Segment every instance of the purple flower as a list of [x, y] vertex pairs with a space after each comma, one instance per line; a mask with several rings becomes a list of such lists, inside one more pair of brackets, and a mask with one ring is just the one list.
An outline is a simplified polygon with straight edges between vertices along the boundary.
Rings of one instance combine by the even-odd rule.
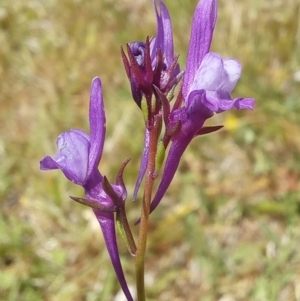
[[[57, 145], [59, 152], [53, 158], [49, 156], [44, 157], [40, 163], [41, 170], [45, 170], [60, 169], [69, 180], [81, 186], [85, 189], [86, 198], [92, 200], [101, 207], [107, 208], [107, 211], [93, 208], [93, 210], [102, 230], [106, 244], [112, 263], [121, 286], [128, 300], [133, 301], [132, 297], [128, 289], [122, 268], [119, 255], [116, 238], [113, 208], [114, 208], [114, 203], [111, 198], [107, 195], [103, 188], [103, 177], [99, 171], [98, 166], [102, 155], [106, 130], [105, 124], [106, 120], [102, 95], [102, 88], [100, 79], [97, 77], [92, 80], [89, 112], [90, 132], [90, 136], [82, 131], [75, 129], [62, 133], [57, 140]], [[116, 184], [112, 186], [116, 194], [124, 201], [126, 197], [126, 189], [122, 182], [117, 179]]]
[[183, 79], [182, 94], [178, 95], [183, 102], [183, 106], [179, 107], [174, 107], [170, 115], [170, 122], [166, 126], [170, 128], [180, 124], [180, 130], [170, 138], [172, 142], [167, 158], [161, 181], [155, 196], [151, 204], [151, 212], [155, 209], [163, 197], [173, 178], [177, 169], [181, 156], [193, 138], [200, 135], [214, 131], [220, 128], [219, 126], [209, 128], [203, 127], [205, 121], [216, 113], [220, 113], [234, 108], [239, 109], [253, 109], [254, 99], [250, 98], [240, 98], [232, 99], [230, 95], [236, 84], [241, 74], [241, 66], [235, 59], [223, 59], [216, 53], [209, 52], [213, 33], [217, 17], [217, 0], [201, 0], [197, 5], [193, 20], [188, 54], [185, 73]]

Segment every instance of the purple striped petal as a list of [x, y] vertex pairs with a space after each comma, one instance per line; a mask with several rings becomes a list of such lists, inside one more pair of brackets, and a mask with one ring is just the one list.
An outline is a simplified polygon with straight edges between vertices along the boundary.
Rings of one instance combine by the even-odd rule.
[[183, 95], [186, 100], [188, 93], [189, 89], [189, 85], [193, 82], [196, 72], [200, 65], [204, 57], [209, 51], [213, 34], [214, 29], [217, 17], [217, 0], [201, 0], [198, 4], [195, 11], [192, 24], [189, 49], [188, 52], [186, 68], [184, 77], [183, 82]]
[[156, 15], [157, 21], [157, 33], [155, 38], [151, 42], [151, 59], [154, 64], [156, 60], [156, 52], [159, 47], [165, 56], [166, 62], [167, 67], [171, 66], [174, 60], [173, 32], [172, 29], [171, 18], [169, 12], [162, 0], [158, 0], [159, 4], [157, 4], [156, 0], [152, 0]]
[[173, 62], [174, 58], [173, 34], [172, 28], [171, 19], [170, 15], [164, 3], [160, 0], [159, 0], [161, 12], [161, 16], [163, 29], [163, 36], [162, 49], [164, 54], [165, 54], [167, 66], [169, 67]]
[[103, 149], [106, 130], [106, 119], [105, 115], [103, 99], [102, 94], [102, 87], [100, 79], [101, 78], [95, 77], [92, 82], [91, 86], [90, 99], [89, 119], [90, 125], [90, 144], [91, 144], [89, 156], [88, 177], [92, 173], [95, 168], [97, 169], [102, 155]]
[[57, 146], [59, 150], [58, 154], [53, 158], [47, 156], [40, 161], [40, 166], [41, 170], [61, 169], [62, 171], [69, 180], [79, 185], [83, 186], [87, 180], [88, 162], [89, 150], [90, 144], [87, 135], [83, 132], [79, 130], [70, 130], [72, 131], [65, 132], [60, 135], [57, 140]]

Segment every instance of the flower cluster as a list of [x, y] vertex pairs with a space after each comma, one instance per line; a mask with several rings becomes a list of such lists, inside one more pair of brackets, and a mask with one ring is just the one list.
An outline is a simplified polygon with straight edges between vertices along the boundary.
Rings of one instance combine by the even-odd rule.
[[[133, 99], [141, 110], [145, 121], [143, 153], [133, 196], [136, 199], [144, 177], [146, 177], [142, 214], [142, 219], [157, 207], [167, 190], [175, 174], [181, 158], [193, 138], [219, 130], [222, 126], [205, 127], [205, 121], [215, 115], [231, 109], [253, 109], [254, 98], [240, 98], [232, 99], [230, 94], [234, 88], [241, 74], [241, 66], [235, 59], [229, 58], [224, 59], [218, 54], [210, 51], [214, 28], [217, 18], [217, 0], [201, 0], [197, 5], [192, 23], [189, 47], [185, 71], [180, 71], [178, 56], [174, 55], [173, 36], [170, 14], [162, 0], [152, 0], [157, 21], [157, 32], [155, 37], [147, 37], [145, 42], [131, 42], [126, 45], [126, 52], [121, 47], [121, 55], [130, 84]], [[119, 282], [128, 300], [133, 300], [125, 279], [118, 250], [115, 229], [115, 219], [119, 226], [132, 256], [137, 256], [136, 265], [141, 265], [140, 248], [136, 248], [125, 213], [125, 203], [127, 193], [123, 180], [123, 172], [128, 160], [122, 164], [115, 180], [112, 184], [99, 172], [98, 167], [103, 152], [106, 128], [106, 120], [103, 102], [101, 80], [97, 77], [92, 80], [89, 112], [90, 134], [75, 129], [62, 133], [57, 140], [58, 153], [53, 157], [47, 156], [40, 161], [41, 170], [60, 169], [69, 180], [84, 188], [86, 198], [72, 197], [72, 199], [92, 208], [102, 230], [108, 251]], [[151, 199], [152, 184], [158, 177], [165, 158], [165, 162], [158, 189]], [[141, 227], [140, 243], [147, 237], [145, 227]], [[139, 300], [143, 300], [143, 290], [137, 285]], [[179, 93], [174, 94], [175, 88], [180, 85]], [[165, 154], [169, 147], [166, 159]]]

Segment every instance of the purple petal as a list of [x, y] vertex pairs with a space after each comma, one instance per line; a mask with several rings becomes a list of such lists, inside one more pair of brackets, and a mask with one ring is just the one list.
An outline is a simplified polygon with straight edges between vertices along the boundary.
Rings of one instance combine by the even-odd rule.
[[[150, 54], [152, 62], [152, 67], [154, 68], [156, 63], [156, 59], [157, 49], [160, 48], [161, 48], [163, 41], [163, 28], [162, 19], [159, 13], [157, 8], [157, 4], [156, 0], [152, 0], [156, 16], [157, 22], [157, 29], [156, 36], [150, 40]], [[162, 51], [164, 50], [162, 49], [161, 49]]]
[[59, 150], [57, 154], [53, 159], [48, 156], [41, 160], [40, 165], [42, 170], [57, 169], [61, 169], [62, 171], [69, 180], [77, 184], [82, 186], [85, 184], [87, 177], [88, 160], [89, 150], [90, 142], [89, 144], [88, 136], [83, 132], [79, 130], [70, 130], [72, 131], [65, 132], [60, 135], [57, 140], [57, 146]]
[[137, 180], [134, 191], [133, 197], [133, 201], [135, 201], [137, 197], [138, 192], [142, 182], [147, 168], [148, 158], [149, 149], [150, 135], [150, 134], [147, 128], [145, 131], [144, 142], [144, 148], [142, 158], [140, 165], [139, 172]]
[[190, 85], [195, 77], [196, 72], [200, 65], [204, 57], [209, 51], [211, 43], [213, 32], [215, 25], [217, 17], [217, 0], [201, 0], [198, 4], [195, 11], [192, 24], [191, 32], [189, 49], [187, 59], [187, 63], [183, 83], [183, 94], [185, 98], [187, 97]]
[[156, 37], [152, 37], [150, 40], [150, 55], [152, 62], [152, 66], [154, 69], [156, 62], [156, 52], [157, 46]]
[[204, 58], [199, 68], [196, 73], [194, 80], [190, 88], [187, 103], [193, 100], [195, 91], [201, 89], [206, 90], [206, 99], [203, 99], [203, 103], [207, 108], [213, 112], [219, 112], [228, 110], [233, 107], [240, 108], [248, 108], [254, 105], [252, 104], [247, 104], [243, 102], [239, 105], [240, 101], [232, 102], [230, 93], [234, 88], [241, 74], [241, 66], [238, 61], [231, 59], [222, 59], [218, 53], [208, 53]]
[[43, 170], [50, 170], [59, 169], [59, 165], [49, 156], [45, 156], [40, 162], [40, 169]]
[[233, 100], [228, 100], [220, 99], [219, 102], [219, 108], [216, 113], [220, 113], [228, 110], [234, 107], [235, 108], [239, 110], [244, 109], [253, 110], [255, 101], [253, 98], [237, 98]]
[[177, 137], [172, 144], [169, 151], [166, 161], [160, 184], [153, 200], [150, 206], [150, 213], [154, 211], [154, 210], [159, 204], [166, 192], [174, 176], [179, 164], [182, 155], [185, 150], [192, 139], [194, 135], [183, 135], [181, 132]]
[[189, 95], [186, 109], [188, 118], [187, 121], [183, 125], [182, 131], [186, 133], [192, 132], [196, 132], [200, 130], [206, 120], [213, 116], [213, 113], [219, 108], [215, 102], [211, 102], [207, 99], [205, 90], [201, 89], [202, 90], [198, 90], [192, 91]]
[[[230, 109], [235, 108], [239, 110], [242, 109], [251, 109], [252, 111], [255, 101], [253, 98], [237, 98], [233, 100], [230, 97], [230, 95], [226, 95], [226, 93], [217, 92], [213, 92], [207, 91], [206, 93], [206, 97], [204, 98], [203, 103], [207, 108], [213, 112], [218, 113], [219, 113], [230, 110]], [[224, 99], [224, 95], [228, 97]]]
[[[164, 3], [160, 0], [159, 1], [162, 24], [163, 32], [162, 50], [165, 55], [166, 59], [167, 67], [168, 67], [173, 63], [174, 57], [173, 35], [171, 20], [169, 12]], [[157, 11], [156, 9], [156, 13], [157, 15]]]
[[228, 93], [231, 93], [233, 89], [234, 89], [241, 75], [242, 69], [241, 65], [240, 64], [237, 60], [233, 59], [223, 59], [224, 71], [226, 80], [224, 80], [220, 89]]
[[241, 109], [245, 109], [252, 110], [254, 109], [255, 99], [253, 98], [238, 98], [233, 100], [235, 103], [235, 108], [239, 110]]
[[[201, 109], [207, 108], [206, 109], [208, 110], [210, 117], [214, 114], [213, 113], [217, 112], [219, 108], [219, 103], [220, 99], [219, 98], [219, 94], [216, 92], [205, 91], [205, 93], [201, 96], [203, 97], [198, 97], [193, 96], [198, 94], [197, 93], [205, 90], [200, 90], [198, 91], [194, 91], [189, 95], [189, 99], [193, 99], [194, 103], [193, 106], [201, 115]], [[201, 106], [200, 104], [201, 101]]]
[[190, 86], [190, 90], [189, 92], [202, 89], [211, 91], [215, 91], [219, 90], [222, 85], [224, 78], [224, 66], [222, 58], [216, 53], [208, 53], [204, 58], [196, 73], [193, 81]]
[[100, 210], [95, 209], [93, 210], [100, 225], [102, 230], [107, 249], [113, 266], [117, 277], [123, 291], [128, 301], [134, 301], [129, 290], [127, 284], [123, 271], [120, 259], [117, 243], [115, 230], [115, 226], [114, 215], [110, 213], [101, 212]]
[[233, 59], [222, 59], [220, 55], [216, 53], [210, 52], [204, 58], [200, 66], [195, 75], [195, 78], [190, 88], [191, 91], [197, 89], [203, 89], [211, 91], [221, 91], [228, 94], [231, 93], [240, 77], [242, 69], [240, 64], [237, 60]]
[[95, 77], [92, 82], [90, 96], [89, 123], [90, 121], [90, 151], [89, 155], [88, 176], [92, 173], [95, 168], [97, 169], [102, 155], [103, 149], [106, 130], [106, 120], [103, 101], [102, 92], [102, 88], [100, 78]]
[[159, 4], [157, 4], [156, 0], [152, 0], [156, 15], [157, 21], [157, 32], [156, 37], [152, 40], [150, 45], [151, 51], [151, 59], [154, 66], [156, 59], [156, 52], [159, 47], [165, 56], [167, 68], [173, 63], [174, 57], [173, 34], [172, 27], [171, 18], [167, 8], [162, 0], [158, 0]]

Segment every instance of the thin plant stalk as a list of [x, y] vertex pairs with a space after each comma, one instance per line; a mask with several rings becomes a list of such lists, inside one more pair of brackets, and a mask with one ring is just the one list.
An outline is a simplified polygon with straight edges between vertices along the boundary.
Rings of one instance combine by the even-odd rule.
[[143, 199], [139, 232], [135, 265], [136, 271], [136, 277], [137, 299], [139, 301], [145, 301], [145, 291], [144, 274], [145, 256], [147, 241], [148, 228], [148, 224], [152, 194], [153, 186], [155, 179], [155, 161], [157, 150], [157, 143], [159, 132], [159, 117], [154, 121], [154, 125], [150, 129], [150, 133], [149, 154], [146, 173], [144, 194]]

